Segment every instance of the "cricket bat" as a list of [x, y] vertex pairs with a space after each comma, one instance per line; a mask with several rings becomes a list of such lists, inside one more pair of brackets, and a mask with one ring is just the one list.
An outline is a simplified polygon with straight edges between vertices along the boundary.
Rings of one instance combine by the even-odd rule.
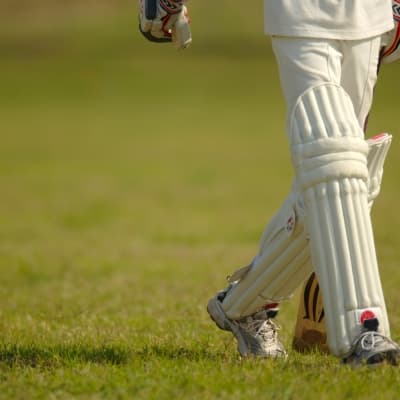
[[302, 352], [308, 352], [316, 350], [319, 350], [323, 352], [328, 352], [327, 337], [325, 321], [325, 315], [322, 296], [316, 275], [313, 272], [303, 286], [300, 299], [293, 341], [293, 349]]

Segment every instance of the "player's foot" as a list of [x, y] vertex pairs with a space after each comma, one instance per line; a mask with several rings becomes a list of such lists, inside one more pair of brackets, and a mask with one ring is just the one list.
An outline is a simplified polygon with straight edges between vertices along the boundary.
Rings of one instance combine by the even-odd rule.
[[347, 364], [356, 365], [366, 364], [371, 365], [386, 362], [392, 365], [397, 365], [400, 360], [400, 349], [399, 345], [390, 339], [374, 331], [368, 331], [361, 334], [359, 338], [355, 342], [349, 355], [343, 359], [343, 363]]
[[220, 329], [232, 332], [238, 343], [238, 350], [242, 357], [250, 356], [254, 356], [272, 358], [286, 357], [287, 353], [278, 338], [277, 332], [278, 328], [269, 316], [268, 311], [264, 310], [252, 315], [239, 320], [232, 320], [227, 317], [222, 307], [222, 300], [224, 292], [220, 292], [209, 301], [207, 308], [209, 315]]

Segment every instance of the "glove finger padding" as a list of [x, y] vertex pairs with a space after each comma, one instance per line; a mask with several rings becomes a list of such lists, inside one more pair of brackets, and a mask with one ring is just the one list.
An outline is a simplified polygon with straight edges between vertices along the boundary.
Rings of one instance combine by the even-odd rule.
[[183, 0], [139, 0], [139, 28], [141, 32], [148, 40], [156, 42], [172, 42], [177, 48], [185, 48], [192, 42], [190, 27], [190, 20]]
[[400, 0], [392, 0], [392, 5], [394, 24], [395, 25], [394, 29], [387, 33], [384, 38], [385, 44], [382, 61], [384, 63], [390, 63], [400, 59]]

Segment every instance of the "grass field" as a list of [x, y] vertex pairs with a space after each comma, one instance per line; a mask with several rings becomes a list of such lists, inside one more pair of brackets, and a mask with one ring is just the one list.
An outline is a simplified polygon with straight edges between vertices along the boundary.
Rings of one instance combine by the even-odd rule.
[[[168, 46], [147, 43], [137, 34], [135, 4], [98, 10], [89, 8], [66, 14], [65, 9], [14, 16], [0, 25], [0, 298], [0, 399], [250, 399], [397, 399], [400, 385], [399, 369], [387, 367], [355, 370], [341, 366], [335, 358], [321, 354], [299, 355], [290, 350], [298, 294], [281, 311], [282, 338], [291, 353], [287, 361], [239, 360], [232, 336], [217, 330], [204, 309], [209, 297], [225, 285], [225, 276], [252, 259], [265, 224], [289, 189], [292, 174], [284, 130], [285, 111], [269, 41], [262, 34], [261, 3], [244, 13], [237, 0], [212, 1], [192, 2], [194, 46], [181, 53]], [[373, 210], [376, 240], [393, 337], [400, 341], [400, 306], [398, 261], [400, 257], [399, 168], [400, 143], [395, 136], [385, 173], [383, 191]], [[385, 130], [398, 134], [398, 64], [383, 67], [369, 128], [369, 135]]]

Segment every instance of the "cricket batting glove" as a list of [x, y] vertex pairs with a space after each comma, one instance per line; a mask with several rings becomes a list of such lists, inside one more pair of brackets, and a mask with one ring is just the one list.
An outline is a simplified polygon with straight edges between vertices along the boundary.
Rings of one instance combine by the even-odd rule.
[[139, 29], [145, 38], [151, 41], [160, 43], [171, 42], [178, 48], [185, 48], [189, 46], [192, 40], [190, 26], [190, 19], [188, 15], [186, 6], [184, 4], [187, 0], [139, 0]]
[[390, 63], [400, 59], [400, 0], [392, 0], [392, 5], [394, 24], [395, 25], [394, 29], [387, 33], [385, 37], [384, 36], [385, 46], [383, 51], [383, 55], [382, 62], [385, 63]]

